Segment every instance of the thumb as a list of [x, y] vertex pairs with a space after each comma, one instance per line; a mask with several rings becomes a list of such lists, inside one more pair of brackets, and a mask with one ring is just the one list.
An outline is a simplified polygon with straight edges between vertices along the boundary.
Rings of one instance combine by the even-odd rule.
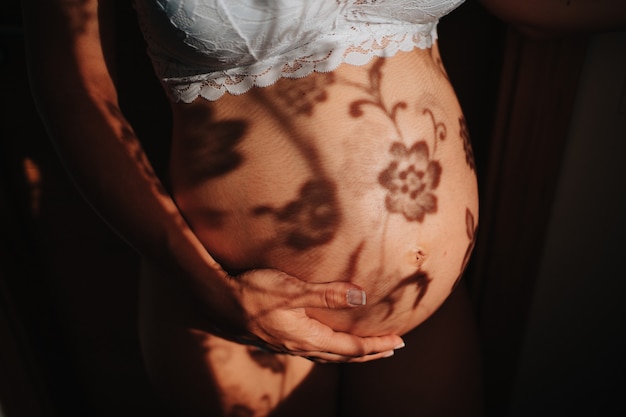
[[366, 304], [366, 293], [362, 288], [354, 284], [346, 282], [331, 282], [329, 283], [307, 283], [304, 287], [306, 294], [302, 301], [304, 305], [301, 307], [338, 309], [351, 308], [363, 306]]

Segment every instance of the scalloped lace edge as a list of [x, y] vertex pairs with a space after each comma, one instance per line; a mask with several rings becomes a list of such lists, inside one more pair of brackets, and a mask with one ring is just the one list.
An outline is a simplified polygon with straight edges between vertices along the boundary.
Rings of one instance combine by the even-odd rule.
[[283, 63], [272, 63], [264, 62], [245, 67], [199, 75], [182, 77], [169, 77], [162, 80], [171, 99], [177, 102], [181, 101], [189, 103], [200, 97], [210, 101], [215, 101], [227, 93], [231, 95], [242, 95], [254, 87], [266, 87], [272, 85], [282, 78], [303, 78], [315, 72], [324, 73], [331, 72], [344, 63], [356, 66], [364, 66], [376, 57], [391, 57], [402, 51], [410, 51], [416, 48], [429, 49], [437, 39], [436, 22], [428, 34], [409, 30], [385, 36], [379, 39], [371, 39], [341, 47], [336, 47], [322, 54], [305, 50], [298, 50], [298, 56], [293, 58], [280, 57]]

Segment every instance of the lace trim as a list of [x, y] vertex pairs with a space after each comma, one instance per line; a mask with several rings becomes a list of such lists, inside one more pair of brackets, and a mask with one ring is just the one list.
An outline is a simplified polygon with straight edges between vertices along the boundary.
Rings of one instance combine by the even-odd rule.
[[[393, 34], [377, 38], [371, 38], [341, 47], [335, 47], [322, 53], [307, 50], [306, 46], [298, 49], [295, 57], [281, 56], [274, 62], [265, 61], [245, 67], [199, 75], [179, 77], [170, 77], [162, 79], [171, 100], [189, 103], [199, 97], [212, 101], [217, 100], [225, 94], [238, 95], [244, 94], [253, 87], [266, 87], [275, 83], [281, 78], [302, 78], [314, 72], [331, 72], [343, 63], [359, 66], [365, 65], [375, 57], [390, 57], [401, 51], [410, 51], [416, 48], [426, 49], [431, 47], [437, 36], [436, 28], [437, 22], [433, 22], [425, 32], [416, 32], [415, 25]], [[156, 72], [162, 74], [177, 73], [171, 62], [164, 62], [153, 56]], [[314, 42], [318, 49], [321, 42]]]

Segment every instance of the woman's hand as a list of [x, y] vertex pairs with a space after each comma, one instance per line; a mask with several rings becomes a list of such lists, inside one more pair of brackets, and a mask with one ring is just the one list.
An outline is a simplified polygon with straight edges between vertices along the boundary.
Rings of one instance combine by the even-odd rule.
[[365, 305], [366, 299], [365, 293], [359, 286], [346, 282], [312, 283], [306, 282], [282, 272], [269, 269], [261, 269], [247, 272], [239, 276], [230, 278], [233, 287], [240, 297], [239, 301], [244, 312], [246, 329], [250, 332], [250, 336], [236, 337], [237, 341], [251, 344], [282, 353], [305, 357], [318, 362], [363, 362], [393, 355], [394, 350], [404, 345], [402, 339], [395, 335], [375, 337], [360, 337], [336, 331], [307, 315], [306, 308], [349, 309]]
[[304, 357], [317, 362], [364, 362], [390, 356], [394, 350], [404, 346], [403, 340], [397, 335], [362, 337], [335, 331], [327, 325], [309, 316], [306, 309], [329, 309], [334, 310], [359, 308], [366, 304], [366, 296], [361, 287], [348, 282], [311, 283], [274, 269], [253, 269], [235, 276], [228, 274], [207, 251], [190, 228], [182, 222], [171, 230], [167, 240], [169, 249], [160, 259], [153, 258], [143, 265], [149, 270], [153, 282], [160, 290], [159, 305], [163, 303], [163, 298], [175, 297], [181, 303], [173, 308], [188, 310], [184, 315], [186, 323], [178, 322], [179, 326], [191, 327], [240, 343], [254, 345], [272, 351]]
[[143, 259], [141, 310], [146, 334], [159, 334], [166, 328], [187, 329], [215, 335], [234, 342], [256, 346], [270, 351], [298, 356], [323, 363], [364, 362], [391, 356], [395, 350], [404, 346], [403, 340], [397, 335], [362, 337], [334, 330], [329, 326], [309, 316], [306, 309], [357, 309], [365, 305], [365, 294], [360, 287], [348, 282], [311, 283], [274, 269], [256, 269], [234, 276], [227, 273], [214, 261], [197, 240], [194, 245], [174, 245], [170, 254], [179, 253], [178, 263], [172, 264], [170, 260]]

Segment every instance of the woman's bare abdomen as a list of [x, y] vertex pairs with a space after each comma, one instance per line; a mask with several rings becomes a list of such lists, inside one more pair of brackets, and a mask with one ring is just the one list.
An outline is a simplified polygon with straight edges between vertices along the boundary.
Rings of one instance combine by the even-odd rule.
[[417, 51], [374, 61], [363, 67], [343, 66], [331, 74], [314, 74], [301, 80], [282, 80], [270, 87], [253, 90], [239, 97], [228, 96], [212, 103], [203, 100], [174, 106], [175, 126], [171, 166], [171, 185], [176, 202], [206, 248], [226, 269], [234, 272], [255, 268], [275, 268], [311, 282], [350, 281], [362, 286], [368, 294], [367, 307], [347, 310], [308, 310], [310, 314], [334, 328], [362, 335], [404, 334], [430, 316], [450, 294], [466, 263], [473, 244], [478, 218], [477, 194], [473, 160], [464, 118], [434, 51]]

